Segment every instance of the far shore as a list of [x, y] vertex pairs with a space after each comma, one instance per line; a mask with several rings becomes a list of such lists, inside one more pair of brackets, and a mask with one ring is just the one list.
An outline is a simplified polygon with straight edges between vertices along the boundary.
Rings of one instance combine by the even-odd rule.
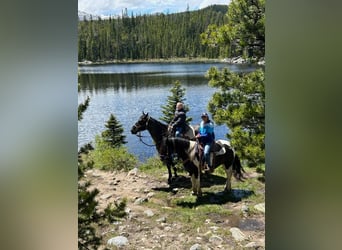
[[94, 62], [86, 60], [81, 62], [78, 62], [78, 65], [82, 66], [85, 65], [100, 65], [113, 64], [144, 63], [204, 63], [208, 62], [209, 63], [222, 63], [243, 64], [257, 64], [264, 65], [265, 63], [264, 58], [258, 59], [260, 60], [252, 59], [244, 59], [241, 57], [236, 57], [234, 58], [223, 58], [219, 59], [199, 58], [181, 58], [159, 59], [150, 59], [128, 60], [118, 60], [100, 61], [96, 61]]

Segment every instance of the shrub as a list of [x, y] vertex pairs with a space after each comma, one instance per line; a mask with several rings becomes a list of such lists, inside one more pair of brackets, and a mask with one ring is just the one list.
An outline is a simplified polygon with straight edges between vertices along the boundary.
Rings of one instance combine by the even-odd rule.
[[96, 136], [95, 141], [95, 149], [91, 153], [91, 158], [94, 163], [94, 167], [104, 170], [123, 170], [127, 171], [134, 168], [137, 163], [137, 158], [133, 155], [128, 152], [126, 147], [120, 147], [114, 148], [104, 141], [100, 136]]

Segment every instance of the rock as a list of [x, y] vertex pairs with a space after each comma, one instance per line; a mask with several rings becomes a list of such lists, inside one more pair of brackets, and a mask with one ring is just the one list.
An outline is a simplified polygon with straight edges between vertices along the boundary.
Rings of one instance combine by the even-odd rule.
[[260, 203], [256, 205], [255, 204], [254, 208], [259, 211], [265, 213], [265, 203]]
[[255, 242], [251, 242], [247, 244], [243, 247], [246, 248], [251, 248], [255, 249], [260, 246], [261, 245], [259, 245]]
[[114, 194], [108, 193], [110, 194], [105, 194], [100, 197], [100, 199], [106, 200], [112, 196]]
[[200, 244], [197, 243], [193, 245], [190, 247], [190, 250], [201, 250], [202, 249]]
[[153, 197], [154, 195], [154, 193], [153, 192], [149, 192], [146, 197], [149, 198]]
[[145, 214], [149, 217], [150, 217], [154, 216], [154, 212], [153, 214], [152, 210], [148, 209], [149, 210], [145, 210], [144, 213]]
[[212, 226], [209, 228], [213, 230], [213, 232], [214, 232], [218, 230], [220, 228], [216, 226]]
[[164, 217], [162, 217], [158, 219], [157, 218], [156, 222], [160, 222], [165, 223], [166, 222], [166, 218]]
[[217, 244], [221, 244], [223, 241], [224, 240], [220, 237], [216, 235], [214, 235], [209, 238], [209, 242]]
[[127, 175], [128, 176], [132, 176], [130, 175], [136, 176], [138, 172], [138, 168], [133, 168], [135, 169], [130, 170]]
[[128, 241], [128, 239], [126, 237], [122, 236], [116, 236], [116, 237], [109, 239], [107, 242], [108, 245], [113, 245], [119, 247], [121, 247], [127, 245]]
[[137, 198], [134, 202], [134, 204], [138, 205], [148, 201], [148, 199], [146, 198]]
[[247, 205], [242, 205], [241, 210], [243, 213], [247, 213], [249, 210], [249, 209]]
[[94, 177], [101, 177], [101, 175], [102, 174], [98, 173], [93, 172], [92, 175]]
[[233, 238], [237, 241], [241, 241], [245, 239], [246, 237], [242, 231], [241, 233], [241, 230], [239, 228], [233, 227], [230, 230], [230, 231], [232, 234]]

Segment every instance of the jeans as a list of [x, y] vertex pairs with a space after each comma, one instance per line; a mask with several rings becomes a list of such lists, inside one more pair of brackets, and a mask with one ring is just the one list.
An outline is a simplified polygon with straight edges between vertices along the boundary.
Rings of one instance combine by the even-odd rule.
[[183, 128], [176, 128], [175, 135], [175, 137], [181, 137], [182, 129]]
[[204, 159], [206, 163], [207, 163], [209, 167], [211, 167], [210, 160], [210, 149], [211, 143], [209, 144], [205, 144], [204, 149]]

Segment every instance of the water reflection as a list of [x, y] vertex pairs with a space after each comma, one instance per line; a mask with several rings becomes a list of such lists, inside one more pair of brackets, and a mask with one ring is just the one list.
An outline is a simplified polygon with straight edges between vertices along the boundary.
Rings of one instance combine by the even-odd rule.
[[[112, 112], [123, 126], [125, 135], [128, 142], [126, 145], [129, 151], [137, 156], [142, 161], [156, 154], [155, 148], [149, 148], [138, 141], [138, 138], [130, 133], [130, 128], [136, 121], [143, 111], [149, 112], [154, 118], [159, 119], [162, 115], [161, 106], [167, 104], [167, 96], [171, 95], [170, 91], [174, 81], [179, 80], [186, 89], [186, 103], [190, 109], [188, 116], [193, 118], [192, 124], [198, 124], [201, 120], [199, 116], [202, 112], [206, 111], [207, 104], [212, 95], [217, 90], [208, 86], [208, 81], [204, 76], [208, 69], [212, 66], [223, 68], [227, 64], [194, 64], [152, 64], [137, 64], [94, 66], [80, 67], [80, 84], [79, 103], [83, 101], [87, 96], [91, 96], [90, 104], [83, 116], [84, 118], [78, 124], [79, 135], [78, 136], [78, 145], [79, 147], [89, 142], [93, 142], [96, 135], [101, 133], [105, 128], [105, 124]], [[224, 125], [215, 127], [215, 131], [217, 138], [225, 139], [229, 129]], [[231, 70], [244, 72], [253, 70], [259, 66], [235, 65]], [[146, 138], [146, 143], [153, 144], [151, 138]], [[145, 135], [149, 137], [149, 133], [145, 132]], [[119, 73], [123, 71], [127, 73]], [[114, 71], [111, 73], [107, 71]]]
[[203, 83], [205, 79], [203, 75], [169, 75], [151, 74], [132, 73], [128, 74], [81, 74], [80, 76], [81, 90], [85, 91], [86, 90], [102, 90], [110, 88], [116, 91], [123, 89], [128, 92], [134, 90], [142, 88], [153, 88], [172, 85], [174, 81], [179, 80], [183, 84], [187, 86], [191, 86], [198, 85]]

